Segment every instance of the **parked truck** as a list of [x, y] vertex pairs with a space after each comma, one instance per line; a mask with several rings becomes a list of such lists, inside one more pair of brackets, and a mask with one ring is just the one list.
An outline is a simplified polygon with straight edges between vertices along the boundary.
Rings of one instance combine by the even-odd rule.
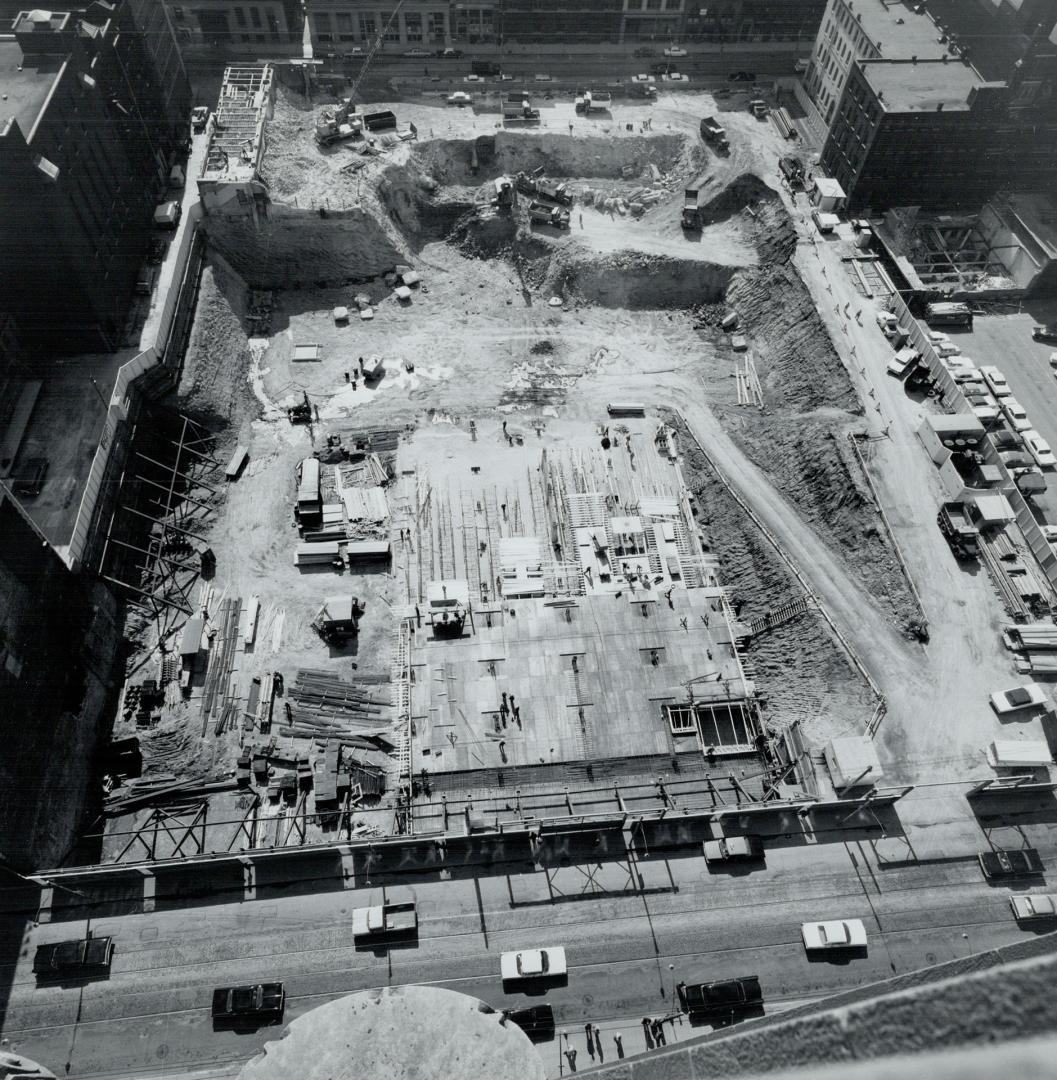
[[977, 557], [979, 552], [979, 535], [978, 530], [969, 517], [964, 504], [957, 502], [945, 502], [942, 506], [937, 518], [937, 522], [957, 558], [962, 559], [972, 559]]
[[417, 931], [417, 911], [415, 902], [391, 903], [354, 909], [352, 915], [352, 925], [354, 943], [363, 943], [401, 936], [413, 936]]
[[504, 96], [502, 112], [504, 122], [513, 121], [522, 121], [537, 122], [541, 119], [539, 110], [532, 108], [530, 99], [527, 94], [519, 93], [511, 93]]
[[697, 231], [703, 228], [702, 212], [700, 206], [700, 194], [708, 180], [708, 173], [703, 173], [694, 181], [692, 185], [684, 189], [684, 200], [680, 225], [685, 230]]
[[612, 105], [612, 96], [610, 92], [606, 91], [593, 91], [589, 95], [585, 112], [593, 112], [606, 111], [610, 109]]
[[532, 201], [529, 207], [530, 221], [550, 225], [556, 228], [563, 229], [569, 228], [570, 222], [570, 215], [567, 209], [536, 201]]
[[938, 326], [957, 326], [971, 329], [973, 324], [973, 316], [969, 305], [961, 302], [937, 302], [928, 304], [926, 308], [925, 320], [929, 325]]
[[471, 60], [471, 73], [482, 77], [497, 76], [501, 74], [501, 69], [499, 64], [491, 61]]
[[713, 115], [702, 119], [699, 126], [700, 133], [703, 139], [708, 142], [718, 151], [725, 153], [729, 151], [729, 145], [725, 129]]

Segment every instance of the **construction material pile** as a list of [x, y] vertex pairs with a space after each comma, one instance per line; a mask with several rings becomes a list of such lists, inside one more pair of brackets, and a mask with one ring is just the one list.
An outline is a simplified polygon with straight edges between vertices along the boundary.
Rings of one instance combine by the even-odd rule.
[[286, 724], [279, 727], [279, 735], [330, 741], [359, 749], [389, 751], [396, 745], [391, 735], [393, 713], [388, 692], [348, 683], [328, 670], [300, 669], [288, 696], [286, 707]]

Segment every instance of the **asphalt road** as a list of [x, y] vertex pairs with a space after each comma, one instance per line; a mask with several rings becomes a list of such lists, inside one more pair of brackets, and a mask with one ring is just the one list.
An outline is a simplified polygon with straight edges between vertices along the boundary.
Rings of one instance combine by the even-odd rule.
[[[351, 908], [380, 899], [379, 888], [299, 895], [297, 883], [255, 902], [93, 920], [92, 932], [114, 936], [116, 949], [111, 979], [79, 986], [37, 986], [30, 971], [35, 945], [78, 936], [85, 922], [44, 925], [31, 932], [17, 968], [3, 1031], [11, 1047], [55, 1069], [76, 1077], [143, 1076], [155, 1071], [241, 1061], [279, 1031], [271, 1027], [248, 1033], [214, 1031], [208, 1010], [214, 986], [282, 979], [288, 992], [287, 1021], [336, 995], [379, 986], [417, 983], [449, 987], [501, 1006], [549, 1000], [561, 1025], [658, 1015], [670, 1012], [673, 983], [758, 973], [771, 1009], [1017, 940], [1026, 933], [1011, 920], [1006, 889], [989, 887], [970, 857], [929, 865], [881, 865], [868, 842], [774, 849], [763, 868], [735, 873], [710, 873], [700, 856], [605, 867], [571, 866], [555, 872], [421, 884], [389, 890], [390, 899], [416, 898], [420, 914], [420, 938], [409, 947], [359, 951], [350, 942]], [[564, 944], [569, 962], [568, 980], [534, 995], [504, 987], [497, 975], [501, 951]], [[871, 941], [865, 955], [807, 960], [799, 939], [800, 921], [844, 917], [863, 918]]]

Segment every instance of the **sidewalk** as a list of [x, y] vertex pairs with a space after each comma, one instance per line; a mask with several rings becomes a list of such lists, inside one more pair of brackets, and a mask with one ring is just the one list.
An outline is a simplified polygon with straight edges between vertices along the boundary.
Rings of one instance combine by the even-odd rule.
[[[656, 1048], [656, 1044], [647, 1045], [644, 1027], [639, 1016], [625, 1021], [613, 1020], [600, 1022], [596, 1025], [600, 1031], [600, 1050], [589, 1051], [584, 1024], [557, 1028], [555, 1040], [537, 1045], [549, 1077], [567, 1076], [594, 1066], [645, 1053]], [[666, 1018], [664, 1025], [665, 1045], [669, 1047], [679, 1042], [699, 1035], [710, 1030], [707, 1025], [694, 1028], [683, 1014], [672, 1015], [658, 1011], [650, 1015], [652, 1019]], [[571, 1067], [566, 1051], [575, 1051], [575, 1067]], [[621, 1046], [619, 1051], [615, 1036], [620, 1036]]]

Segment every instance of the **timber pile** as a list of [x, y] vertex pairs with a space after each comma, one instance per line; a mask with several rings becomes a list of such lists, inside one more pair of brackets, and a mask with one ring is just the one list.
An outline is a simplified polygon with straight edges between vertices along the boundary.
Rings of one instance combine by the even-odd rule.
[[129, 784], [111, 793], [104, 801], [104, 813], [111, 816], [119, 815], [151, 805], [199, 798], [215, 793], [234, 790], [238, 783], [232, 779], [210, 781], [204, 778], [174, 781], [170, 778], [160, 776], [154, 779], [140, 779], [135, 785]]
[[1057, 650], [1057, 626], [1052, 623], [1036, 623], [1020, 625], [1008, 625], [1003, 628], [1003, 639], [1007, 647], [1013, 651], [1046, 651]]
[[222, 601], [217, 622], [215, 648], [211, 650], [201, 707], [202, 723], [202, 737], [206, 735], [209, 722], [219, 701], [219, 712], [223, 712], [235, 659], [236, 644], [240, 628], [241, 600], [236, 597]]
[[337, 721], [347, 728], [361, 731], [379, 729], [388, 730], [392, 720], [391, 702], [388, 695], [377, 690], [371, 691], [340, 679], [331, 672], [311, 669], [300, 669], [290, 693], [291, 707], [288, 717], [295, 725], [313, 721]]

